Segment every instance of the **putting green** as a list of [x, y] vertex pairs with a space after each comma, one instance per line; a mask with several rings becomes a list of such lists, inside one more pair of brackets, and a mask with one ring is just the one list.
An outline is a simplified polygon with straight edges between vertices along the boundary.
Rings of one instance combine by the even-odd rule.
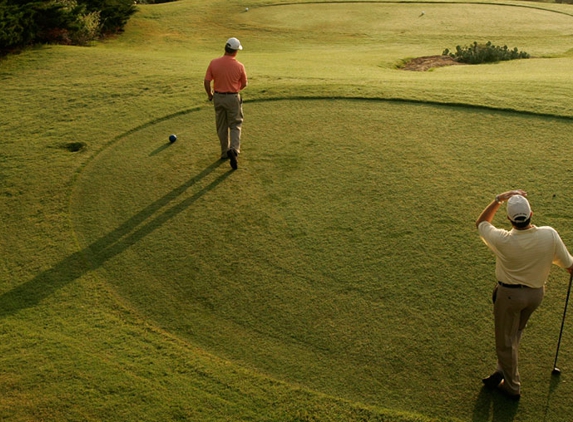
[[[344, 398], [393, 408], [398, 401], [414, 411], [431, 407], [437, 415], [471, 415], [473, 403], [464, 399], [475, 392], [479, 377], [493, 367], [489, 294], [492, 284], [482, 276], [492, 272], [493, 260], [477, 236], [473, 223], [483, 204], [502, 188], [529, 187], [532, 204], [544, 208], [544, 224], [563, 224], [568, 206], [560, 200], [569, 175], [559, 170], [568, 156], [571, 121], [476, 109], [398, 102], [318, 99], [246, 103], [242, 153], [237, 171], [231, 171], [228, 162], [220, 162], [212, 108], [185, 112], [129, 132], [111, 143], [84, 168], [76, 181], [71, 206], [75, 232], [95, 271], [113, 287], [121, 297], [149, 321], [220, 356], [280, 379]], [[547, 360], [553, 351], [547, 344], [536, 351], [536, 357]], [[178, 141], [169, 145], [168, 135], [176, 132]], [[441, 389], [427, 390], [439, 378]], [[476, 337], [485, 347], [475, 348]]]
[[[390, 51], [403, 52], [422, 51], [424, 55], [441, 54], [444, 48], [455, 50], [456, 45], [491, 41], [496, 44], [525, 49], [534, 56], [549, 54], [564, 54], [563, 47], [570, 36], [572, 14], [544, 9], [533, 4], [512, 4], [405, 2], [319, 2], [313, 3], [276, 5], [252, 8], [246, 13], [240, 13], [236, 18], [240, 24], [265, 32], [271, 41], [276, 36], [294, 38], [297, 42], [287, 42], [281, 45], [281, 54], [288, 54], [292, 51], [299, 54], [310, 44], [319, 44], [326, 51], [341, 61], [353, 61], [348, 58], [359, 54], [376, 57], [386, 57]], [[244, 51], [257, 51], [266, 41], [266, 37], [259, 40], [252, 40], [257, 43]], [[315, 55], [305, 58], [312, 62], [318, 59]], [[305, 59], [293, 57], [293, 66], [299, 61]], [[320, 54], [318, 47], [316, 53]]]

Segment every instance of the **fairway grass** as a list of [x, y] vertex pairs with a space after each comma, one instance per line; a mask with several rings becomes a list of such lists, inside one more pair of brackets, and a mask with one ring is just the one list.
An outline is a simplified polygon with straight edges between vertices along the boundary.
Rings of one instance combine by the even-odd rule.
[[[573, 121], [572, 6], [521, 2], [484, 4], [396, 3], [274, 4], [187, 0], [140, 8], [121, 36], [89, 48], [51, 46], [28, 50], [0, 61], [1, 84], [0, 209], [3, 229], [0, 250], [0, 419], [13, 421], [60, 420], [153, 421], [158, 420], [235, 421], [464, 420], [565, 421], [572, 413], [573, 337], [566, 326], [560, 352], [561, 379], [550, 378], [566, 291], [567, 274], [554, 268], [542, 307], [535, 314], [524, 337], [520, 364], [524, 396], [517, 406], [481, 388], [481, 380], [495, 366], [490, 298], [494, 260], [475, 232], [474, 219], [497, 192], [515, 187], [528, 190], [537, 225], [553, 225], [572, 248], [569, 152]], [[244, 142], [237, 172], [218, 159], [213, 110], [201, 88], [205, 69], [228, 36], [237, 36], [245, 47], [238, 58], [246, 65], [251, 83], [245, 92]], [[473, 41], [490, 41], [529, 52], [533, 59], [479, 66], [457, 66], [425, 72], [402, 71], [395, 67], [407, 58], [436, 54]], [[84, 147], [74, 153], [69, 147], [77, 142]], [[177, 143], [168, 143], [170, 133], [177, 133]]]
[[[78, 234], [94, 268], [105, 273], [121, 297], [128, 298], [145, 319], [216, 354], [289, 383], [302, 384], [331, 395], [391, 408], [399, 401], [401, 408], [433, 415], [472, 413], [464, 399], [479, 387], [479, 374], [487, 373], [492, 365], [489, 300], [492, 283], [487, 283], [491, 258], [477, 237], [470, 215], [475, 217], [475, 200], [492, 188], [491, 181], [484, 182], [483, 174], [496, 172], [501, 180], [538, 187], [529, 193], [532, 203], [552, 216], [538, 222], [566, 228], [567, 214], [563, 209], [567, 174], [559, 171], [559, 162], [551, 165], [554, 155], [567, 155], [570, 121], [478, 110], [382, 102], [301, 100], [247, 104], [245, 108], [252, 121], [239, 172], [231, 172], [228, 163], [219, 162], [208, 139], [212, 123], [212, 110], [193, 111], [130, 134], [104, 152], [82, 172], [72, 204]], [[535, 355], [549, 367], [555, 330], [532, 334], [539, 345]], [[495, 163], [497, 155], [508, 156], [524, 142], [535, 152], [504, 169]], [[160, 137], [172, 127], [181, 127], [180, 138], [173, 146]], [[281, 136], [281, 127], [292, 121], [288, 139]], [[563, 134], [545, 146], [547, 132]], [[422, 240], [428, 231], [439, 235], [439, 241]], [[428, 392], [427, 386], [439, 382], [443, 388]], [[352, 125], [337, 121], [343, 113]], [[476, 338], [489, 347], [475, 348]]]

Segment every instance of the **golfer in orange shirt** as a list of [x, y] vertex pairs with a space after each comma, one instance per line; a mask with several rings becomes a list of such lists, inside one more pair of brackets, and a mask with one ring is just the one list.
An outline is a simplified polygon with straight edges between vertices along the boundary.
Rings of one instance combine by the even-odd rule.
[[206, 72], [204, 83], [204, 87], [210, 101], [213, 101], [216, 117], [216, 126], [221, 148], [221, 159], [229, 158], [232, 169], [238, 169], [238, 156], [240, 152], [241, 138], [241, 131], [243, 119], [242, 99], [240, 93], [247, 85], [247, 77], [244, 65], [236, 60], [237, 51], [244, 49], [237, 38], [229, 38], [226, 43], [224, 55], [211, 61]]

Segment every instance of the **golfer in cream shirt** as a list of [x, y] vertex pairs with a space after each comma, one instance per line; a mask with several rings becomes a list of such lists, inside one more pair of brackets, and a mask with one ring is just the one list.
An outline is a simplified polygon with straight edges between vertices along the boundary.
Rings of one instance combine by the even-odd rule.
[[[573, 259], [556, 230], [550, 227], [537, 227], [531, 224], [532, 210], [526, 198], [526, 192], [522, 190], [514, 190], [500, 194], [483, 210], [476, 223], [481, 238], [496, 256], [496, 277], [498, 282], [494, 291], [494, 307], [496, 352], [498, 360], [496, 371], [483, 381], [486, 387], [492, 389], [497, 388], [505, 395], [513, 399], [520, 399], [521, 385], [518, 367], [519, 345], [522, 333], [530, 316], [541, 303], [544, 295], [544, 287], [549, 275], [552, 264], [573, 272]], [[491, 223], [501, 204], [507, 200], [507, 216], [513, 228], [509, 231], [494, 227]]]

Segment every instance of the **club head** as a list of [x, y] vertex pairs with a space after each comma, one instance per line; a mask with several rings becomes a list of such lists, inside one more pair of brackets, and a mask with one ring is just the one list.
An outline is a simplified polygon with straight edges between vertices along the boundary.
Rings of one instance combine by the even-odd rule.
[[557, 376], [561, 374], [561, 373], [560, 369], [555, 367], [554, 369], [553, 367], [552, 374], [552, 375], [556, 375]]

